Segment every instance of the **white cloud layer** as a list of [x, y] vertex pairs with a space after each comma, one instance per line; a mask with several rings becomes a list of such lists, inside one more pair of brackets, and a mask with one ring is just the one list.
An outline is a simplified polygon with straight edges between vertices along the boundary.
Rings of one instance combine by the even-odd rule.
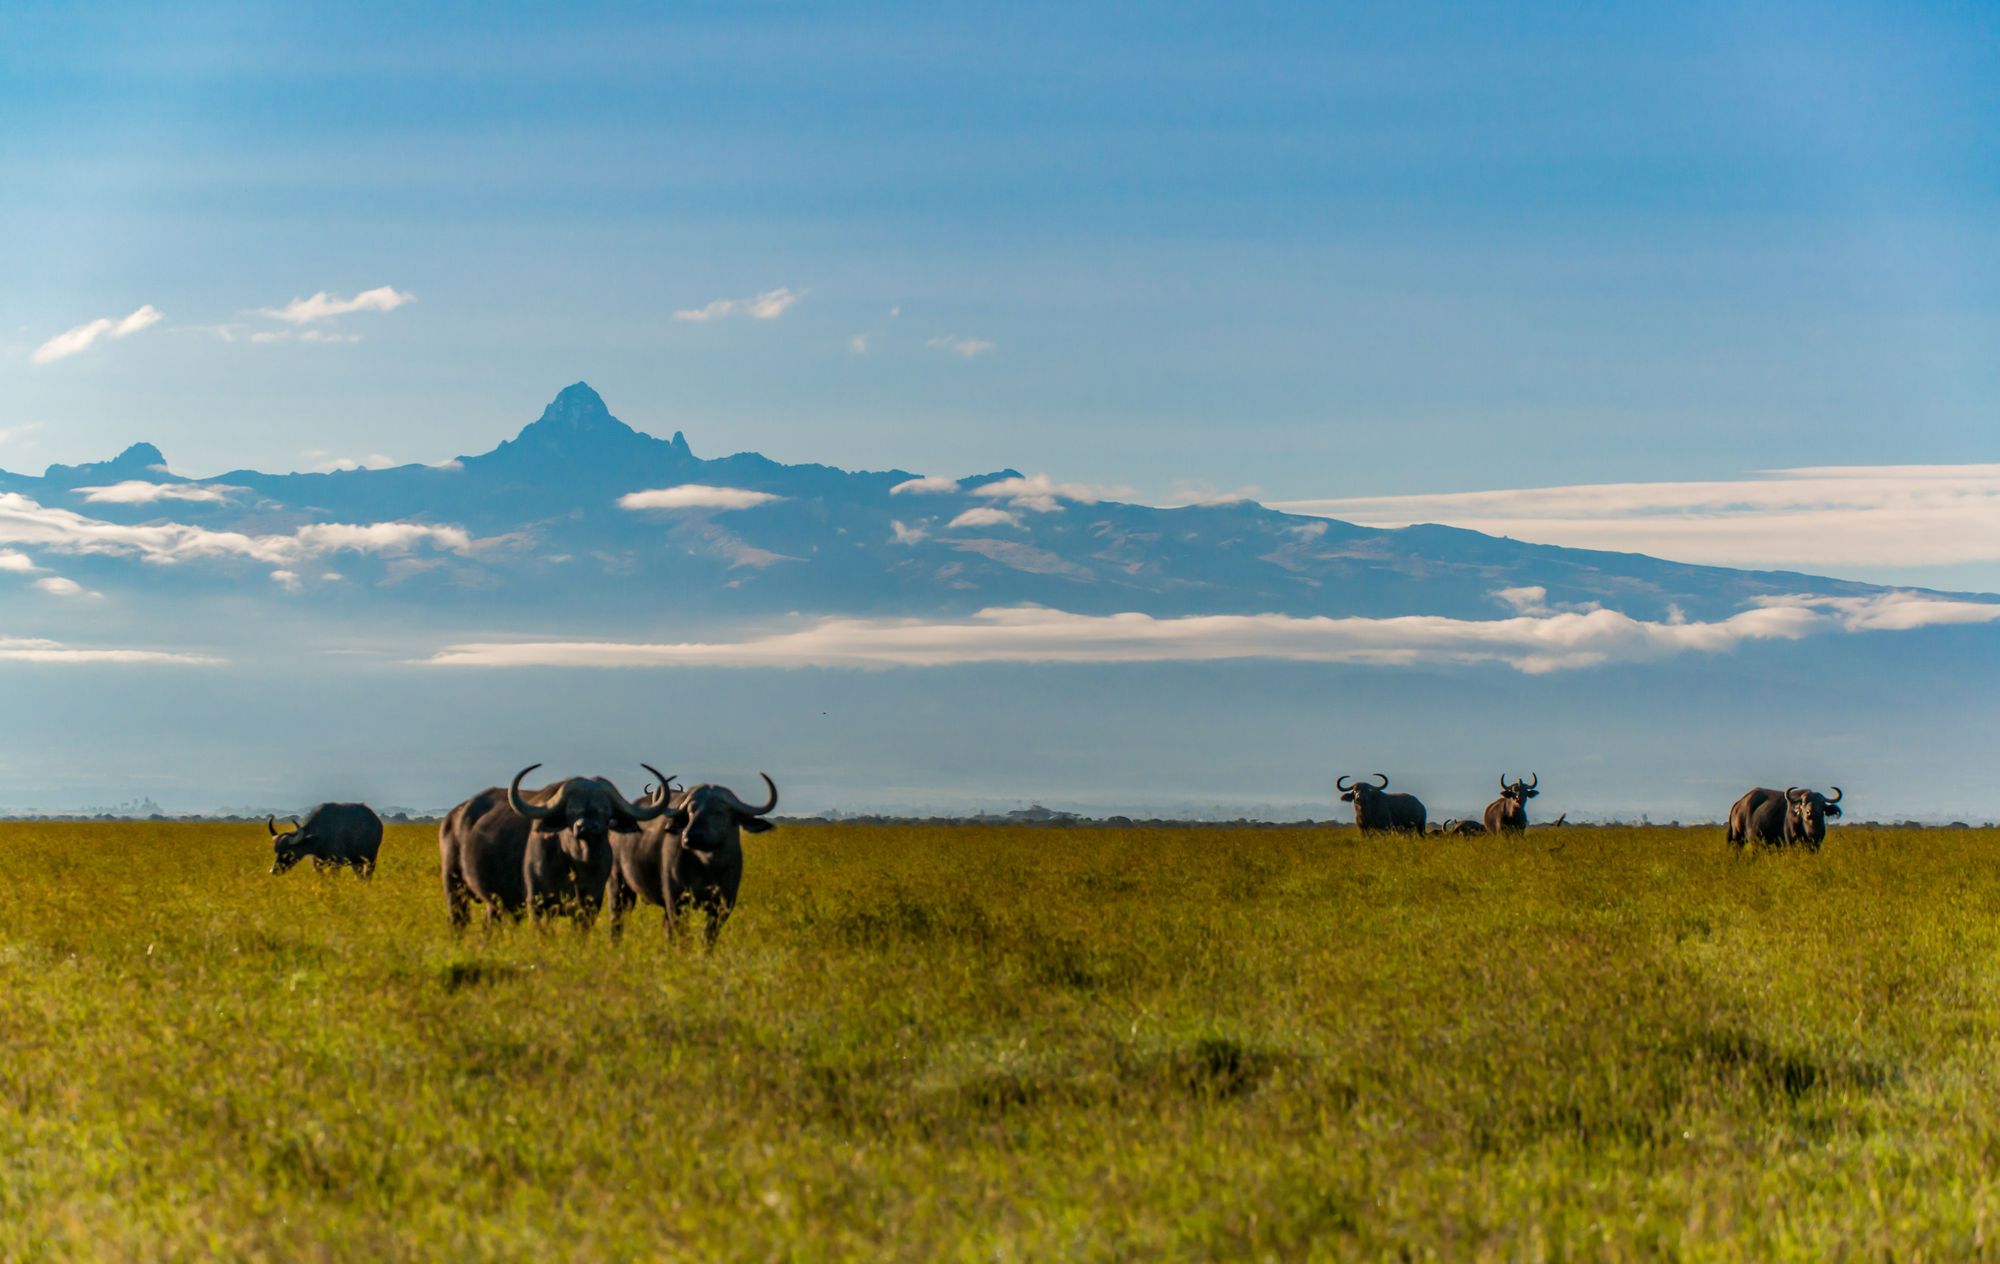
[[401, 555], [424, 545], [460, 553], [469, 551], [471, 540], [463, 528], [394, 521], [368, 524], [310, 524], [287, 535], [252, 535], [171, 522], [136, 525], [118, 524], [43, 505], [19, 493], [0, 493], [0, 545], [32, 545], [60, 553], [133, 556], [148, 562], [167, 564], [203, 558], [240, 557], [280, 566], [313, 556], [343, 550]]
[[162, 314], [148, 303], [121, 319], [99, 318], [74, 327], [49, 339], [36, 348], [31, 355], [32, 362], [38, 365], [49, 363], [81, 353], [103, 338], [122, 338], [150, 327], [162, 320]]
[[73, 489], [88, 503], [129, 505], [154, 503], [165, 500], [205, 503], [220, 503], [228, 501], [232, 495], [246, 490], [219, 484], [177, 484], [157, 483], [140, 480], [127, 480], [114, 484]]
[[782, 287], [745, 299], [717, 299], [699, 308], [681, 309], [674, 312], [675, 320], [703, 323], [734, 315], [745, 315], [758, 320], [772, 320], [781, 316], [801, 297], [787, 288]]
[[0, 572], [23, 573], [32, 573], [41, 570], [29, 556], [14, 550], [0, 550]]
[[960, 490], [959, 480], [938, 476], [925, 476], [907, 480], [890, 488], [891, 495], [904, 494], [939, 494], [954, 493]]
[[927, 340], [926, 346], [933, 349], [946, 350], [965, 358], [971, 358], [990, 352], [995, 349], [995, 344], [989, 340], [974, 338], [961, 338], [955, 335], [945, 335]]
[[1056, 512], [1062, 508], [1061, 501], [1089, 504], [1114, 495], [1128, 494], [1127, 489], [1109, 489], [1080, 484], [1056, 482], [1043, 472], [1031, 475], [1004, 479], [975, 488], [972, 494], [980, 497], [1006, 500], [1015, 508], [1040, 513]]
[[1974, 604], [1896, 592], [1863, 598], [1781, 598], [1715, 622], [1645, 622], [1607, 609], [1475, 621], [1423, 615], [1391, 618], [1302, 618], [1270, 614], [1162, 619], [1137, 612], [1095, 617], [1036, 607], [994, 608], [959, 622], [836, 617], [820, 619], [803, 628], [728, 643], [494, 642], [451, 645], [427, 661], [433, 665], [487, 667], [934, 667], [979, 663], [1060, 663], [1201, 662], [1253, 659], [1385, 665], [1502, 663], [1529, 674], [1666, 658], [1689, 652], [1722, 653], [1750, 640], [1795, 640], [1815, 634], [1912, 629], [1936, 624], [2000, 622], [2000, 604]]
[[119, 664], [219, 665], [226, 660], [209, 656], [128, 649], [96, 649], [73, 647], [53, 640], [0, 636], [0, 663], [5, 661], [64, 665]]
[[1396, 527], [1425, 522], [1442, 523], [1539, 543], [1638, 552], [1698, 563], [1739, 567], [1794, 567], [1825, 571], [1851, 567], [1937, 566], [2000, 561], [2000, 464], [1928, 466], [1810, 467], [1773, 471], [1763, 477], [1738, 481], [1597, 484], [1445, 494], [1275, 502], [1273, 508], [1375, 526]]
[[782, 499], [778, 495], [747, 489], [695, 484], [684, 484], [671, 487], [631, 492], [619, 497], [616, 503], [626, 510], [673, 510], [696, 509], [732, 510], [746, 509]]
[[84, 596], [86, 592], [81, 585], [70, 579], [59, 576], [48, 576], [34, 581], [34, 587], [48, 594], [65, 597]]
[[1019, 517], [1011, 511], [991, 506], [981, 506], [966, 510], [955, 517], [947, 524], [947, 529], [995, 526], [1022, 526]]
[[[295, 298], [282, 307], [261, 309], [258, 313], [296, 325], [309, 324], [357, 312], [389, 312], [414, 301], [414, 296], [386, 285], [361, 292], [349, 298], [340, 298], [325, 291], [318, 292], [307, 298]], [[253, 335], [253, 341], [269, 341]]]

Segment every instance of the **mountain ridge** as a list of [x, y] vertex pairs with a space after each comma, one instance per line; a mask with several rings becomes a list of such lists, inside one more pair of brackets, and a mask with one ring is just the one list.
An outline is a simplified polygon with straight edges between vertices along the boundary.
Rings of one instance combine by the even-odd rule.
[[[1778, 596], [1865, 597], [1884, 587], [1799, 573], [1700, 566], [1633, 554], [1532, 544], [1435, 523], [1388, 530], [1284, 513], [1249, 501], [1167, 508], [1096, 499], [1008, 469], [954, 480], [775, 461], [753, 451], [702, 459], [679, 430], [666, 440], [619, 421], [595, 390], [580, 381], [566, 387], [511, 439], [442, 465], [272, 474], [244, 469], [201, 480], [166, 474], [159, 449], [141, 442], [107, 462], [52, 466], [41, 478], [0, 473], [0, 487], [55, 509], [130, 529], [170, 526], [257, 538], [363, 539], [328, 527], [401, 525], [394, 547], [328, 547], [337, 559], [317, 570], [216, 551], [168, 570], [189, 588], [215, 588], [281, 570], [280, 599], [463, 609], [515, 605], [529, 593], [573, 604], [576, 623], [619, 625], [783, 612], [961, 614], [993, 606], [1036, 604], [1081, 613], [1507, 617], [1532, 606], [1543, 613], [1609, 608], [1646, 620], [1717, 619]], [[130, 554], [100, 541], [61, 563], [99, 587], [173, 587], [162, 575], [133, 575]], [[98, 504], [82, 489], [132, 480], [174, 488], [173, 498]], [[607, 615], [601, 596], [607, 588], [635, 594]]]

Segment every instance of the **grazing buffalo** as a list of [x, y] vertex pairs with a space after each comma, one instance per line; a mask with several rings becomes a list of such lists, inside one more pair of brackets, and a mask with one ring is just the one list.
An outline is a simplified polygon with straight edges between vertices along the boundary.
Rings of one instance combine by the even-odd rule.
[[[611, 834], [633, 831], [669, 811], [666, 802], [635, 806], [610, 781], [596, 777], [574, 777], [528, 792], [520, 788], [521, 781], [540, 764], [521, 770], [507, 788], [489, 787], [454, 808], [439, 826], [442, 881], [452, 925], [465, 926], [473, 900], [485, 905], [489, 924], [504, 914], [518, 918], [525, 909], [539, 919], [557, 911], [570, 912], [584, 928], [594, 920], [613, 866]], [[665, 784], [669, 778], [642, 764]]]
[[318, 871], [349, 865], [364, 879], [372, 877], [384, 830], [377, 813], [362, 803], [323, 803], [312, 809], [301, 824], [298, 816], [288, 818], [294, 829], [282, 832], [276, 829], [275, 818], [267, 817], [267, 828], [273, 840], [274, 860], [270, 873], [280, 875], [303, 859], [310, 858]]
[[1445, 822], [1439, 831], [1441, 834], [1464, 837], [1481, 836], [1489, 831], [1480, 821], [1452, 819]]
[[1499, 780], [1500, 797], [1488, 805], [1484, 813], [1485, 830], [1492, 833], [1522, 833], [1529, 827], [1525, 805], [1527, 799], [1537, 797], [1538, 775], [1531, 773], [1531, 780], [1525, 782], [1518, 779], [1510, 783], [1502, 773]]
[[1844, 795], [1839, 786], [1834, 786], [1832, 799], [1812, 790], [1792, 787], [1782, 792], [1762, 787], [1752, 788], [1733, 805], [1728, 818], [1727, 839], [1740, 850], [1752, 842], [1776, 846], [1803, 845], [1813, 851], [1819, 850], [1825, 836], [1827, 818], [1841, 816], [1839, 804]]
[[615, 865], [609, 897], [612, 935], [620, 934], [624, 914], [640, 899], [664, 910], [664, 923], [670, 936], [680, 931], [685, 915], [698, 908], [706, 913], [705, 943], [712, 948], [736, 901], [744, 863], [739, 832], [763, 833], [775, 827], [765, 818], [778, 804], [778, 790], [768, 775], [759, 773], [769, 792], [766, 804], [752, 807], [727, 788], [704, 783], [674, 791], [664, 781], [648, 800], [671, 805], [671, 811], [634, 831], [613, 834]]
[[1364, 832], [1390, 831], [1424, 833], [1427, 817], [1425, 806], [1414, 796], [1406, 793], [1386, 794], [1389, 781], [1385, 774], [1377, 773], [1380, 785], [1373, 785], [1344, 776], [1337, 779], [1336, 786], [1342, 802], [1353, 802], [1357, 827]]

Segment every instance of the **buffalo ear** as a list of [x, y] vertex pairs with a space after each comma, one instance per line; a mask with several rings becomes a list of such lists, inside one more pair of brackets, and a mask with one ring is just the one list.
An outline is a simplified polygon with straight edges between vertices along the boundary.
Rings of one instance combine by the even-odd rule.
[[776, 827], [770, 822], [760, 817], [744, 817], [740, 822], [741, 828], [751, 833], [761, 833], [769, 831]]

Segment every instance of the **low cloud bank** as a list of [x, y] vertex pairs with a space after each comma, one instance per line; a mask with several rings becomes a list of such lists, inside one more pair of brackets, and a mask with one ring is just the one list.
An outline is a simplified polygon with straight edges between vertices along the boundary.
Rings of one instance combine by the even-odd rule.
[[197, 503], [222, 503], [228, 501], [232, 495], [246, 490], [219, 484], [179, 484], [157, 483], [140, 480], [127, 480], [115, 484], [75, 488], [76, 493], [82, 496], [86, 503], [131, 505], [156, 503], [165, 499]]
[[309, 524], [287, 535], [258, 535], [209, 529], [181, 523], [119, 524], [48, 506], [19, 493], [0, 493], [0, 545], [34, 545], [57, 553], [134, 556], [149, 562], [167, 564], [200, 558], [241, 557], [278, 566], [332, 551], [404, 553], [425, 545], [460, 553], [470, 550], [471, 538], [463, 528], [396, 521], [365, 524]]
[[1088, 663], [1195, 662], [1255, 659], [1385, 665], [1502, 663], [1529, 674], [1666, 658], [1689, 652], [1721, 653], [1749, 640], [1795, 640], [1815, 634], [1912, 629], [1928, 625], [2000, 622], [2000, 604], [1976, 604], [1896, 592], [1861, 598], [1794, 597], [1772, 600], [1716, 622], [1645, 622], [1612, 610], [1537, 613], [1487, 621], [1425, 616], [1382, 618], [1303, 618], [1271, 614], [1158, 618], [1137, 612], [1094, 617], [1038, 607], [993, 608], [962, 621], [832, 617], [798, 629], [723, 643], [487, 642], [451, 645], [427, 661], [431, 665], [465, 667], [934, 667], [981, 663]]
[[87, 648], [71, 646], [52, 640], [0, 636], [0, 662], [19, 662], [60, 665], [110, 664], [163, 664], [209, 666], [222, 664], [227, 660], [201, 655], [118, 648]]
[[665, 488], [636, 491], [620, 496], [616, 504], [627, 510], [661, 510], [694, 509], [740, 510], [782, 499], [774, 494], [747, 489], [695, 484], [684, 484]]
[[1834, 569], [1856, 566], [1934, 566], [2000, 561], [2000, 464], [1794, 468], [1743, 481], [1596, 484], [1443, 494], [1281, 501], [1272, 508], [1384, 528], [1436, 522], [1539, 543], [1640, 552], [1699, 563], [1737, 567]]

